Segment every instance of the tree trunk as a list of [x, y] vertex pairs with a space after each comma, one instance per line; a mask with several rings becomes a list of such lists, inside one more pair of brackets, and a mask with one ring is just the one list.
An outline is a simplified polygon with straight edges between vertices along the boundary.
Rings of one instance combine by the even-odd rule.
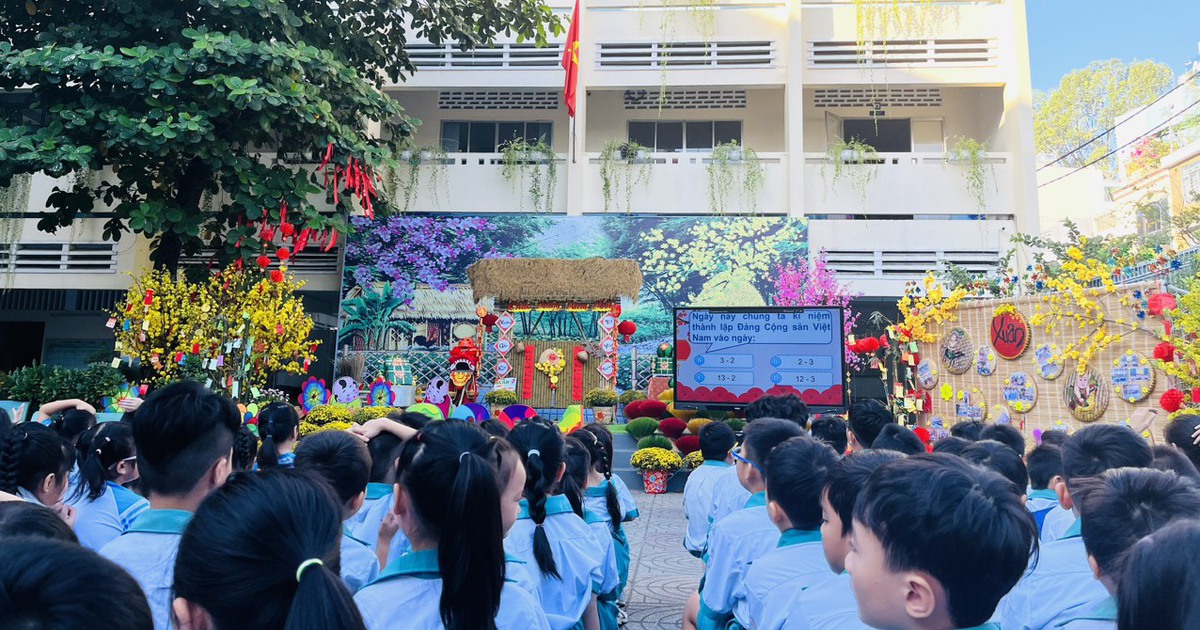
[[[213, 173], [210, 167], [198, 158], [192, 158], [178, 182], [175, 203], [188, 218], [196, 216], [201, 212], [200, 205], [204, 190], [212, 178]], [[166, 224], [151, 258], [156, 269], [169, 271], [173, 276], [177, 274], [183, 247], [182, 240], [178, 232], [174, 231], [174, 225]]]

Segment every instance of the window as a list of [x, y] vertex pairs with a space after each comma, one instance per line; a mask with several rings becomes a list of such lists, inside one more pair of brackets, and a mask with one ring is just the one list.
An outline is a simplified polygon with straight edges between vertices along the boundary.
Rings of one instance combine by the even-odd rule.
[[45, 124], [45, 110], [33, 109], [33, 95], [28, 92], [12, 92], [0, 91], [0, 121], [13, 125], [20, 125], [24, 124], [37, 125]]
[[503, 145], [512, 139], [521, 138], [533, 144], [539, 139], [543, 139], [549, 145], [552, 140], [552, 124], [547, 121], [443, 121], [441, 128], [441, 146], [444, 151], [452, 153], [458, 152], [479, 153], [499, 153]]
[[1185, 203], [1200, 201], [1200, 162], [1196, 162], [1184, 168], [1182, 172], [1182, 190]]
[[629, 140], [657, 152], [710, 152], [716, 144], [742, 140], [742, 121], [629, 121], [628, 126], [628, 134]]
[[843, 137], [847, 140], [854, 138], [871, 146], [879, 153], [908, 153], [913, 151], [912, 125], [910, 119], [880, 119], [844, 119], [843, 124]]

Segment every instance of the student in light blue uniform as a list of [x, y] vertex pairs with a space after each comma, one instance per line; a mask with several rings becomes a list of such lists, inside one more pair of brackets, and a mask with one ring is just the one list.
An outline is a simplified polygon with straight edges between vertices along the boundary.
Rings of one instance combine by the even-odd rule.
[[855, 503], [850, 550], [845, 559], [863, 623], [881, 630], [924, 628], [965, 629], [999, 627], [988, 622], [1002, 597], [1020, 578], [1037, 546], [1037, 529], [1011, 482], [995, 472], [955, 456], [936, 454], [919, 454], [882, 465], [873, 473]]
[[1049, 542], [1044, 525], [1049, 514], [1058, 508], [1062, 511], [1054, 487], [1062, 481], [1062, 454], [1060, 448], [1050, 445], [1040, 445], [1027, 454], [1026, 462], [1029, 478], [1029, 487], [1027, 491], [1026, 507], [1034, 517], [1039, 527], [1039, 539], [1043, 542]]
[[830, 578], [804, 590], [798, 581], [783, 583], [770, 591], [765, 598], [763, 619], [757, 630], [871, 630], [859, 619], [857, 602], [852, 589], [850, 576], [844, 568], [851, 540], [853, 510], [856, 499], [872, 473], [883, 464], [904, 458], [899, 452], [865, 450], [849, 454], [831, 471], [820, 496], [821, 514], [821, 542]]
[[257, 463], [259, 471], [277, 467], [289, 468], [294, 466], [295, 457], [293, 450], [297, 442], [300, 419], [294, 407], [287, 403], [277, 402], [268, 405], [260, 411], [258, 418], [259, 434], [262, 440]]
[[[503, 537], [502, 496], [519, 495], [523, 488], [500, 493], [496, 465], [504, 460], [497, 447], [504, 442], [491, 439], [476, 426], [462, 422], [435, 422], [425, 426], [413, 447], [417, 452], [400, 473], [396, 509], [403, 530], [415, 551], [388, 564], [378, 579], [354, 595], [369, 629], [458, 630], [495, 627], [499, 630], [549, 630], [548, 620], [530, 594], [505, 578], [506, 564]], [[524, 480], [520, 475], [512, 475], [511, 484]]]
[[619, 580], [618, 599], [622, 596], [627, 585], [630, 562], [630, 548], [623, 524], [637, 519], [639, 515], [637, 506], [630, 491], [621, 478], [612, 474], [613, 440], [611, 433], [603, 425], [591, 424], [574, 433], [587, 447], [592, 458], [594, 471], [603, 478], [591, 483], [584, 493], [585, 510], [604, 520], [610, 529], [617, 559]]
[[68, 476], [74, 462], [75, 449], [50, 428], [35, 422], [24, 422], [13, 426], [0, 437], [0, 492], [18, 496], [25, 501], [39, 504], [70, 516], [71, 510], [61, 505], [68, 485]]
[[710, 509], [714, 502], [714, 487], [721, 474], [730, 468], [731, 451], [735, 443], [735, 437], [731, 428], [723, 422], [714, 422], [704, 426], [699, 432], [700, 449], [705, 461], [690, 473], [684, 488], [684, 510], [687, 521], [687, 528], [684, 538], [684, 547], [694, 556], [698, 558], [702, 557], [707, 547], [707, 537], [710, 524], [708, 520]]
[[787, 440], [770, 451], [767, 480], [767, 514], [781, 534], [777, 547], [759, 556], [748, 568], [741, 584], [735, 586], [733, 610], [735, 621], [729, 628], [760, 628], [766, 616], [765, 603], [768, 593], [786, 583], [797, 593], [831, 579], [821, 541], [822, 510], [820, 498], [829, 472], [837, 465], [839, 456], [831, 447], [808, 436], [802, 436]]
[[583, 629], [594, 630], [600, 628], [595, 585], [603, 582], [604, 549], [596, 542], [587, 523], [575, 513], [567, 496], [555, 493], [565, 473], [565, 442], [557, 426], [534, 418], [518, 425], [508, 436], [508, 440], [524, 461], [526, 476], [524, 509], [504, 542], [507, 551], [526, 562], [530, 569], [539, 573], [541, 605], [553, 630]]
[[1196, 569], [1200, 564], [1200, 522], [1192, 520], [1178, 520], [1168, 525], [1152, 536], [1143, 538], [1134, 545], [1123, 565], [1122, 575], [1117, 586], [1118, 623], [1121, 628], [1187, 629], [1200, 627], [1200, 573]]
[[171, 630], [171, 598], [175, 558], [182, 532], [205, 497], [223, 484], [228, 476], [234, 437], [240, 425], [240, 414], [230, 399], [212, 392], [195, 382], [181, 381], [157, 390], [149, 395], [131, 422], [142, 486], [148, 494], [150, 508], [142, 513], [123, 534], [103, 547], [100, 553], [128, 571], [142, 587], [153, 611], [156, 630]]
[[[359, 438], [347, 432], [335, 431], [325, 431], [306, 437], [296, 448], [295, 468], [301, 471], [312, 474], [329, 484], [342, 506], [343, 519], [356, 513], [363, 504], [371, 463], [367, 447]], [[380, 569], [379, 561], [370, 546], [351, 535], [344, 524], [341, 542], [340, 575], [352, 594], [379, 576]]]
[[601, 517], [584, 509], [584, 490], [592, 483], [601, 483], [604, 479], [594, 469], [589, 449], [581, 439], [573, 434], [565, 439], [566, 470], [561, 483], [562, 494], [567, 497], [574, 513], [584, 519], [592, 533], [593, 539], [603, 551], [600, 580], [592, 585], [597, 598], [597, 612], [601, 630], [617, 630], [619, 612], [617, 592], [619, 581], [614, 543], [607, 522]]
[[712, 492], [713, 499], [708, 514], [708, 535], [711, 536], [711, 531], [715, 524], [731, 514], [747, 507], [752, 493], [743, 486], [737, 472], [736, 465], [731, 467], [719, 473], [713, 483]]
[[312, 475], [289, 469], [276, 469], [257, 474], [237, 475], [201, 504], [179, 543], [173, 581], [174, 599], [172, 608], [181, 630], [200, 628], [328, 628], [364, 630], [364, 623], [344, 583], [332, 569], [338, 561], [343, 509], [328, 486]]
[[136, 460], [136, 450], [130, 425], [123, 422], [111, 422], [99, 425], [96, 430], [85, 435], [86, 443], [79, 449], [84, 459], [80, 467], [79, 483], [73, 496], [68, 497], [68, 501], [76, 510], [75, 530], [82, 545], [96, 551], [129, 529], [134, 520], [149, 508], [149, 501], [123, 486], [138, 479], [139, 475]]
[[[1096, 609], [1108, 595], [1103, 586], [1094, 579], [1081, 535], [1082, 527], [1078, 517], [1061, 539], [1043, 546], [1035, 564], [1006, 598], [1001, 608], [1000, 623], [1004, 630], [1042, 630]], [[1068, 437], [1062, 448], [1063, 472], [1065, 483], [1059, 486], [1062, 505], [1079, 513], [1071, 497], [1085, 479], [1102, 475], [1107, 470], [1124, 467], [1146, 468], [1152, 460], [1150, 448], [1142, 438], [1127, 427], [1115, 425], [1091, 425], [1081, 429]]]
[[732, 453], [736, 462], [735, 468], [743, 486], [753, 493], [746, 507], [728, 516], [715, 524], [709, 536], [708, 567], [698, 596], [694, 596], [684, 609], [684, 630], [695, 627], [705, 630], [724, 628], [733, 618], [736, 601], [735, 592], [745, 578], [748, 569], [753, 562], [777, 546], [781, 535], [767, 512], [765, 493], [770, 452], [787, 439], [805, 435], [798, 424], [784, 420], [761, 418], [747, 425], [744, 444]]
[[[418, 413], [403, 413], [396, 418], [390, 417], [368, 423], [378, 423], [380, 432], [370, 438], [367, 444], [372, 464], [364, 504], [354, 515], [347, 519], [346, 524], [352, 536], [368, 544], [374, 551], [378, 551], [380, 526], [388, 513], [392, 512], [394, 501], [393, 487], [396, 479], [400, 454], [408, 433], [393, 432], [396, 423], [411, 430], [413, 434], [425, 426], [428, 417]], [[400, 552], [410, 550], [402, 532], [398, 531], [387, 544], [389, 553], [382, 554], [385, 562], [394, 546]]]

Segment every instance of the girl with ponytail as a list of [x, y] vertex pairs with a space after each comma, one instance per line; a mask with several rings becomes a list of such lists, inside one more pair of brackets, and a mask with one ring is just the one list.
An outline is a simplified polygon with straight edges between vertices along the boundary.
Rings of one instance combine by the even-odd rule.
[[622, 594], [627, 583], [630, 563], [630, 547], [622, 524], [638, 518], [637, 505], [627, 487], [619, 476], [613, 476], [613, 437], [604, 425], [590, 424], [575, 433], [591, 453], [594, 469], [599, 478], [595, 477], [585, 492], [585, 508], [603, 517], [610, 529], [617, 556], [619, 580], [618, 597]]
[[183, 534], [175, 561], [173, 610], [179, 630], [232, 630], [236, 629], [281, 630], [365, 629], [361, 617], [339, 575], [339, 547], [342, 534], [341, 509], [329, 486], [299, 471], [281, 470], [255, 475], [237, 475], [202, 502]]
[[24, 422], [13, 426], [0, 437], [0, 492], [17, 495], [25, 500], [55, 509], [71, 524], [74, 518], [74, 510], [62, 503], [67, 488], [69, 472], [75, 460], [75, 450], [52, 429], [35, 422]]
[[81, 458], [77, 485], [68, 500], [77, 511], [75, 530], [81, 544], [96, 551], [129, 529], [133, 521], [150, 506], [148, 500], [123, 486], [139, 479], [139, 473], [136, 461], [137, 454], [130, 425], [124, 422], [111, 422], [99, 425], [95, 430], [85, 433], [78, 449]]
[[[589, 450], [581, 439], [573, 434], [566, 438], [566, 472], [563, 478], [562, 489], [576, 514], [583, 518], [591, 531], [593, 539], [605, 553], [601, 567], [602, 579], [592, 585], [597, 597], [597, 608], [601, 630], [617, 630], [619, 610], [617, 603], [617, 591], [619, 580], [615, 550], [610, 529], [605, 519], [585, 508], [583, 499], [586, 490], [597, 478]], [[584, 437], [594, 437], [584, 431], [575, 433], [584, 433]]]
[[432, 422], [406, 448], [398, 481], [394, 510], [413, 551], [389, 563], [376, 581], [360, 590], [354, 597], [369, 629], [452, 630], [545, 630], [550, 627], [532, 595], [506, 579], [501, 493], [496, 470], [503, 464], [495, 442], [473, 424], [461, 422]]
[[574, 512], [570, 499], [558, 490], [566, 469], [564, 440], [557, 426], [534, 419], [519, 424], [507, 437], [524, 462], [526, 476], [523, 509], [505, 542], [509, 552], [525, 561], [533, 571], [540, 572], [541, 602], [553, 630], [587, 629], [596, 630], [600, 628], [594, 584], [603, 582], [604, 550], [596, 543], [586, 522]]
[[293, 450], [298, 438], [299, 416], [295, 409], [287, 403], [277, 402], [268, 405], [260, 411], [258, 418], [259, 433], [263, 441], [257, 459], [258, 469], [263, 470], [276, 467], [291, 468], [294, 464]]

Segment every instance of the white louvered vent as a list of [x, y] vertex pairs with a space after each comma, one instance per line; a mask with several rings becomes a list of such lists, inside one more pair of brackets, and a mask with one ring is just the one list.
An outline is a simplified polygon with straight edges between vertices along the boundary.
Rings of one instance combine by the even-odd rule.
[[448, 110], [552, 110], [559, 108], [560, 96], [559, 91], [517, 91], [495, 90], [462, 90], [460, 91], [443, 91], [439, 93], [439, 109]]
[[939, 88], [829, 88], [815, 89], [813, 103], [818, 108], [929, 107], [938, 107], [943, 104], [942, 93]]
[[676, 110], [699, 109], [743, 109], [747, 107], [746, 90], [682, 89], [680, 90], [668, 90], [663, 96], [661, 106], [658, 91], [629, 90], [624, 93], [625, 108], [631, 110], [670, 109]]
[[540, 48], [532, 44], [514, 44], [501, 44], [464, 51], [452, 44], [423, 44], [409, 45], [406, 50], [412, 63], [419, 69], [440, 69], [517, 68], [521, 69], [542, 68], [559, 68], [563, 50], [563, 44], [552, 44]]
[[[309, 275], [336, 274], [339, 270], [339, 251], [335, 248], [326, 253], [314, 245], [310, 245], [306, 250], [292, 255], [287, 265], [289, 270], [298, 275]], [[183, 256], [180, 261], [180, 266], [186, 268], [207, 267], [215, 260], [216, 250], [211, 248], [203, 248], [199, 253], [193, 256]], [[278, 268], [278, 261], [273, 258], [269, 270]]]
[[736, 68], [773, 66], [775, 62], [776, 47], [774, 41], [727, 42], [685, 42], [663, 43], [649, 42], [627, 43], [601, 43], [598, 48], [597, 67], [604, 69], [643, 69], [705, 67], [729, 67]]
[[863, 66], [903, 67], [938, 66], [995, 66], [998, 61], [997, 43], [995, 39], [933, 39], [925, 40], [873, 41], [860, 44], [853, 41], [831, 41], [809, 42], [808, 65], [815, 68], [853, 68]]
[[973, 273], [991, 273], [999, 267], [1000, 253], [996, 251], [906, 251], [834, 250], [826, 252], [829, 266], [842, 275], [860, 277], [920, 277], [931, 269], [942, 268], [949, 264], [955, 264]]
[[117, 253], [115, 243], [27, 243], [0, 245], [0, 271], [10, 267], [17, 273], [114, 273], [117, 265]]

